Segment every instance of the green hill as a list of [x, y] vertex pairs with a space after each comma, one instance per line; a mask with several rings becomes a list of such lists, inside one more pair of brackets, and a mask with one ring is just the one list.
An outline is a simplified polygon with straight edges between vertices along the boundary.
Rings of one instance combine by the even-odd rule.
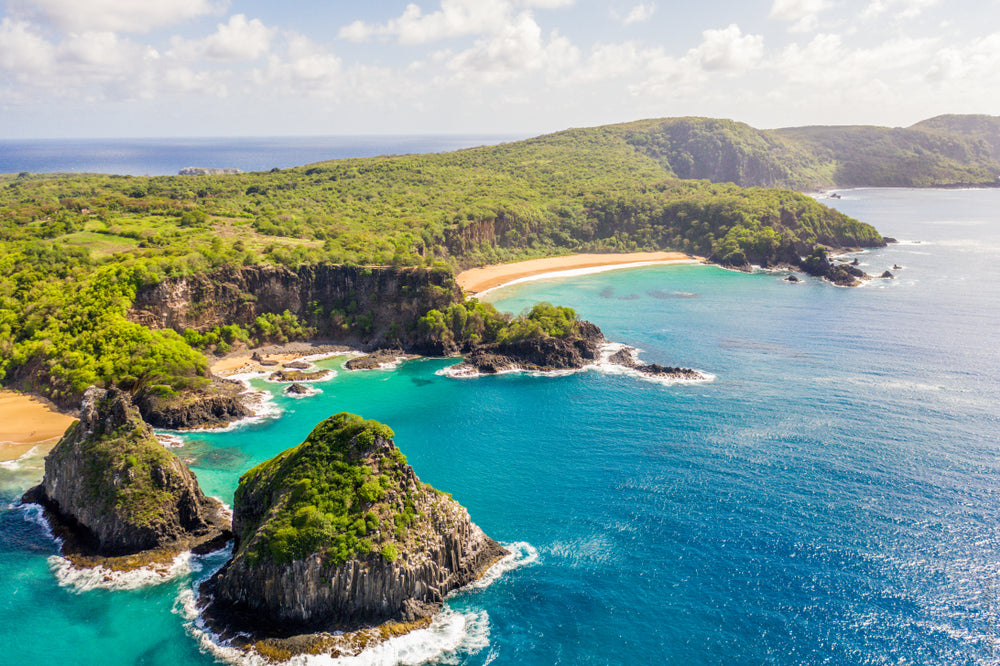
[[[880, 245], [879, 232], [796, 192], [677, 178], [678, 172], [698, 176], [694, 163], [686, 172], [679, 165], [674, 136], [686, 136], [699, 145], [712, 145], [712, 127], [723, 127], [729, 142], [744, 141], [744, 157], [723, 160], [704, 174], [723, 179], [731, 172], [748, 178], [791, 179], [784, 155], [813, 170], [807, 155], [778, 136], [759, 140], [746, 125], [703, 123], [700, 131], [685, 133], [683, 121], [652, 121], [568, 131], [518, 142], [446, 153], [337, 160], [290, 169], [248, 174], [158, 177], [23, 174], [0, 176], [0, 376], [3, 382], [37, 390], [71, 404], [88, 384], [116, 385], [131, 391], [185, 391], [205, 385], [207, 372], [201, 349], [221, 349], [237, 340], [268, 341], [309, 330], [296, 321], [256, 321], [254, 330], [152, 330], [128, 317], [137, 292], [169, 278], [212, 274], [221, 268], [262, 263], [291, 267], [322, 263], [456, 268], [564, 253], [674, 249], [711, 257], [719, 263], [739, 266], [797, 261], [818, 243], [834, 247]], [[365, 320], [364, 306], [344, 296], [343, 315], [356, 321]], [[767, 157], [771, 145], [780, 157]]]

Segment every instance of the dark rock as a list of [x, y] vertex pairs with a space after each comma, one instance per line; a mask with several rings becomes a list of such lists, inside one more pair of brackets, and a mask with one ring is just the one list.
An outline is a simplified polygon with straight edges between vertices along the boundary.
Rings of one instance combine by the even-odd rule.
[[353, 358], [349, 360], [345, 363], [345, 368], [351, 370], [366, 370], [377, 369], [383, 364], [388, 364], [395, 363], [399, 357], [403, 356], [404, 352], [399, 349], [381, 349], [367, 355]]
[[891, 279], [895, 277], [889, 270], [885, 270], [880, 276], [880, 278]]
[[293, 383], [284, 389], [285, 394], [303, 395], [307, 394], [312, 391], [307, 387], [297, 383]]
[[868, 275], [858, 268], [852, 265], [834, 264], [829, 260], [827, 249], [821, 246], [816, 246], [810, 255], [800, 260], [799, 267], [808, 274], [825, 279], [839, 286], [856, 286], [861, 283], [861, 279], [870, 279]]
[[610, 363], [632, 369], [648, 376], [669, 377], [680, 379], [705, 379], [704, 375], [694, 369], [665, 366], [657, 364], [645, 364], [638, 361], [635, 354], [636, 350], [630, 347], [624, 347], [611, 355], [608, 359]]
[[308, 369], [312, 367], [310, 363], [303, 361], [294, 361], [283, 364], [285, 369], [293, 369], [304, 370]]
[[[465, 509], [447, 495], [421, 483], [393, 443], [388, 427], [344, 412], [319, 424], [302, 444], [251, 470], [241, 478], [234, 505], [234, 529], [238, 540], [232, 559], [203, 588], [203, 599], [209, 601], [205, 615], [213, 631], [251, 633], [253, 641], [268, 636], [291, 636], [303, 632], [347, 630], [388, 621], [408, 622], [435, 614], [449, 591], [472, 582], [507, 551], [471, 522]], [[328, 507], [311, 523], [317, 505]]]
[[796, 283], [801, 282], [800, 278], [794, 275], [789, 275], [783, 279], [786, 281], [792, 283]]
[[898, 240], [894, 238], [888, 237], [883, 237], [882, 240], [885, 244], [893, 244], [898, 243]]
[[316, 381], [325, 378], [330, 375], [330, 370], [322, 369], [310, 372], [306, 372], [294, 370], [280, 370], [271, 374], [269, 377], [270, 381], [283, 382]]
[[529, 338], [502, 343], [491, 343], [477, 346], [456, 369], [460, 371], [474, 370], [484, 374], [493, 374], [507, 370], [549, 371], [581, 368], [598, 360], [600, 356], [600, 346], [605, 340], [599, 328], [590, 322], [578, 321], [574, 333], [562, 338], [554, 337]]
[[224, 540], [229, 536], [228, 520], [220, 501], [204, 496], [194, 475], [180, 460], [161, 445], [125, 392], [92, 388], [86, 392], [79, 421], [73, 424], [53, 450], [46, 457], [43, 483], [25, 494], [23, 502], [42, 503], [58, 532], [72, 536], [66, 543], [85, 554], [115, 556], [166, 548], [186, 549]]
[[860, 264], [859, 259], [855, 258], [850, 263], [851, 266], [857, 266]]
[[901, 270], [902, 268], [900, 265], [896, 264], [894, 264], [892, 268], [892, 270]]
[[165, 396], [151, 389], [143, 389], [134, 397], [135, 403], [145, 420], [154, 427], [170, 429], [182, 429], [209, 426], [223, 426], [234, 421], [251, 416], [253, 412], [243, 401], [241, 395], [246, 388], [238, 382], [217, 378], [205, 389], [196, 389], [177, 395]]

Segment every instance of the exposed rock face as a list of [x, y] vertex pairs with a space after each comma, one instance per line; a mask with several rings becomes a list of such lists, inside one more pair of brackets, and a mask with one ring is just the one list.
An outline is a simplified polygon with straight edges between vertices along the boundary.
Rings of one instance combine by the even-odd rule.
[[383, 364], [391, 364], [396, 362], [405, 353], [401, 350], [380, 349], [370, 354], [350, 359], [345, 363], [345, 367], [350, 370], [365, 370], [378, 369]]
[[383, 425], [343, 412], [319, 424], [303, 443], [252, 469], [241, 478], [234, 505], [234, 528], [238, 539], [233, 558], [205, 587], [213, 596], [206, 615], [235, 628], [271, 635], [295, 631], [347, 629], [391, 620], [408, 621], [435, 614], [447, 592], [473, 581], [508, 552], [481, 531], [457, 502], [420, 481], [391, 440], [392, 431]]
[[268, 378], [272, 381], [281, 382], [302, 382], [317, 381], [326, 378], [331, 374], [329, 370], [323, 369], [307, 372], [295, 368], [290, 370], [280, 370], [271, 374]]
[[85, 394], [80, 420], [73, 425], [46, 458], [43, 483], [27, 493], [22, 501], [41, 503], [76, 532], [80, 545], [90, 552], [106, 556], [114, 556], [167, 547], [193, 547], [228, 535], [229, 525], [223, 508], [217, 500], [205, 497], [192, 473], [176, 456], [164, 449], [124, 392], [112, 389], [107, 391], [91, 387]]
[[253, 411], [244, 403], [240, 395], [244, 390], [243, 385], [233, 381], [216, 378], [210, 387], [188, 391], [176, 396], [162, 396], [149, 391], [140, 391], [135, 397], [135, 402], [145, 420], [154, 427], [172, 429], [181, 429], [210, 426], [223, 426], [231, 422], [254, 415]]
[[847, 264], [835, 264], [829, 260], [826, 248], [818, 246], [809, 256], [801, 260], [799, 267], [808, 274], [825, 279], [839, 286], [858, 286], [862, 280], [871, 279], [865, 272], [853, 265]]
[[466, 370], [489, 374], [512, 370], [543, 371], [578, 369], [595, 362], [600, 358], [600, 346], [605, 340], [599, 328], [590, 322], [578, 321], [574, 334], [564, 337], [546, 337], [522, 339], [509, 342], [484, 344], [475, 348], [455, 370], [461, 371]]
[[165, 280], [157, 285], [140, 290], [129, 313], [131, 320], [154, 329], [171, 328], [181, 332], [185, 329], [207, 330], [217, 326], [232, 324], [249, 325], [261, 314], [290, 312], [331, 340], [368, 348], [389, 347], [418, 347], [422, 340], [415, 330], [415, 322], [431, 308], [444, 309], [453, 302], [461, 302], [462, 296], [450, 271], [437, 269], [347, 266], [319, 264], [302, 266], [295, 270], [279, 266], [249, 266], [222, 269], [213, 273]]
[[242, 170], [235, 168], [213, 168], [191, 167], [187, 167], [179, 170], [179, 175], [185, 176], [186, 175], [230, 175], [243, 173]]
[[659, 364], [645, 364], [638, 361], [635, 355], [635, 348], [625, 347], [610, 356], [608, 362], [635, 370], [646, 375], [656, 377], [668, 377], [677, 379], [696, 380], [705, 379], [703, 374], [693, 369], [667, 366], [663, 366]]
[[297, 383], [292, 383], [283, 391], [287, 394], [301, 395], [305, 395], [310, 393], [310, 389], [307, 387]]

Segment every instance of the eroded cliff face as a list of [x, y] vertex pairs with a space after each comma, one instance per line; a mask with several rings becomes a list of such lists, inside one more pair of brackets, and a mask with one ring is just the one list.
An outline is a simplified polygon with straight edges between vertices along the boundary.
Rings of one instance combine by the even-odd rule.
[[600, 345], [606, 341], [601, 331], [594, 323], [578, 320], [574, 333], [565, 337], [546, 337], [530, 338], [501, 343], [480, 344], [466, 356], [463, 362], [452, 370], [457, 373], [472, 372], [491, 374], [514, 370], [535, 371], [548, 371], [578, 369], [596, 362], [600, 357]]
[[207, 615], [235, 618], [237, 627], [252, 631], [266, 627], [273, 631], [349, 629], [393, 620], [410, 622], [436, 613], [447, 593], [476, 579], [507, 551], [472, 524], [467, 511], [449, 496], [421, 483], [394, 445], [386, 427], [350, 414], [340, 414], [320, 424], [303, 444], [250, 471], [241, 480], [234, 507], [234, 527], [239, 542], [232, 559], [208, 585], [214, 598]]
[[79, 421], [73, 424], [46, 458], [43, 483], [25, 494], [24, 501], [43, 504], [55, 518], [75, 533], [75, 541], [86, 553], [113, 556], [171, 547], [182, 549], [196, 546], [228, 535], [228, 519], [220, 502], [203, 494], [194, 476], [182, 461], [161, 446], [149, 425], [145, 423], [125, 392], [92, 388], [85, 393]]
[[409, 347], [418, 341], [414, 323], [430, 309], [441, 309], [453, 302], [460, 302], [462, 297], [450, 271], [418, 268], [369, 267], [318, 264], [302, 266], [294, 270], [280, 266], [247, 266], [223, 269], [209, 274], [169, 279], [139, 292], [129, 313], [131, 320], [154, 329], [171, 328], [180, 332], [187, 328], [202, 330], [229, 324], [249, 325], [261, 314], [290, 312], [315, 328], [323, 336], [371, 347], [399, 345]]

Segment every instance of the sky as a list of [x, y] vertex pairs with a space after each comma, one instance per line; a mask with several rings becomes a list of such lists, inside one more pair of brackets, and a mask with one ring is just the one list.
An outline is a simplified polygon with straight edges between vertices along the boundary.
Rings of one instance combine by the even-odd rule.
[[943, 113], [1000, 114], [1000, 0], [436, 0], [358, 2], [289, 0], [4, 0], [0, 23], [0, 138], [33, 138], [473, 134], [534, 135], [563, 129], [659, 117], [695, 115], [736, 119], [760, 128], [821, 124], [869, 124], [901, 127]]

